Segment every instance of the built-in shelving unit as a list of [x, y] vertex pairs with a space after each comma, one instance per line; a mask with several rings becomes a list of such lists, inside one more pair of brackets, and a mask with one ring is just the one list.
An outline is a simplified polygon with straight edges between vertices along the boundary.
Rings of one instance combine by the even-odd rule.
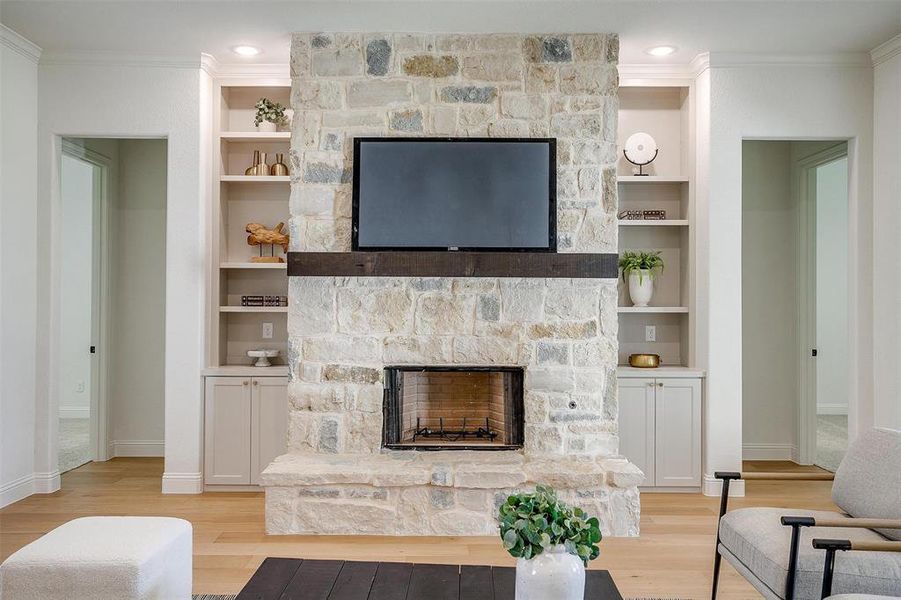
[[[665, 210], [665, 220], [619, 220], [619, 252], [660, 250], [666, 266], [655, 282], [655, 291], [649, 307], [634, 307], [630, 299], [627, 284], [620, 279], [618, 300], [619, 328], [619, 363], [626, 364], [631, 353], [655, 353], [660, 355], [662, 364], [677, 368], [693, 367], [694, 247], [694, 188], [693, 184], [694, 154], [692, 81], [655, 80], [645, 79], [632, 83], [625, 77], [619, 90], [620, 104], [618, 131], [619, 159], [617, 165], [619, 210]], [[622, 157], [622, 148], [626, 139], [635, 132], [648, 132], [658, 144], [659, 153], [654, 162], [644, 168], [645, 176], [636, 175], [637, 168]], [[655, 341], [647, 341], [648, 326], [654, 326]]]
[[[252, 163], [254, 151], [265, 152], [269, 166], [275, 162], [275, 155], [282, 154], [286, 165], [290, 145], [291, 131], [259, 132], [254, 125], [254, 105], [262, 96], [290, 106], [290, 79], [237, 79], [216, 80], [214, 95], [218, 100], [213, 110], [213, 198], [211, 215], [213, 238], [212, 263], [219, 266], [210, 273], [212, 294], [209, 308], [210, 340], [208, 352], [209, 373], [229, 375], [228, 369], [249, 368], [253, 360], [246, 355], [247, 349], [274, 348], [282, 351], [272, 367], [252, 368], [255, 375], [280, 375], [285, 368], [287, 349], [287, 306], [242, 306], [242, 296], [287, 296], [287, 263], [255, 263], [250, 261], [260, 250], [247, 244], [246, 224], [252, 221], [271, 228], [281, 221], [287, 227], [289, 219], [290, 176], [249, 176], [244, 173]], [[272, 339], [263, 338], [264, 322], [272, 325]], [[276, 246], [275, 255], [287, 260], [286, 254]]]

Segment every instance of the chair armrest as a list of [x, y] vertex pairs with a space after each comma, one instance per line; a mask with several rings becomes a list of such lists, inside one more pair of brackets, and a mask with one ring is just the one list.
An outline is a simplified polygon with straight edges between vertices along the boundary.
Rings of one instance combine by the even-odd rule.
[[782, 472], [741, 472], [741, 478], [747, 480], [782, 480], [815, 481], [832, 481], [835, 477], [833, 473], [823, 472], [806, 472], [802, 473]]
[[848, 517], [850, 518], [814, 518], [813, 526], [820, 527], [838, 527], [855, 528], [878, 529], [901, 529], [901, 519], [858, 518]]
[[834, 569], [835, 553], [839, 551], [856, 551], [901, 552], [901, 541], [856, 541], [832, 539], [818, 539], [813, 539], [812, 544], [814, 548], [826, 551], [821, 595], [824, 599], [831, 594]]

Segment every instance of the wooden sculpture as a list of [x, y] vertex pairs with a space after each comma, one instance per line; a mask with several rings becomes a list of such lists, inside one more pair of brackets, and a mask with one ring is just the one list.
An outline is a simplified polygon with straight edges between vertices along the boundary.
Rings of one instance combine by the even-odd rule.
[[[260, 223], [247, 223], [245, 231], [250, 234], [247, 239], [248, 246], [260, 246], [260, 254], [251, 258], [251, 262], [284, 262], [283, 258], [274, 256], [274, 246], [281, 246], [284, 252], [287, 253], [290, 239], [288, 233], [283, 233], [284, 223], [280, 222], [272, 229], [268, 229]], [[270, 248], [270, 256], [264, 256], [263, 248], [267, 244]]]

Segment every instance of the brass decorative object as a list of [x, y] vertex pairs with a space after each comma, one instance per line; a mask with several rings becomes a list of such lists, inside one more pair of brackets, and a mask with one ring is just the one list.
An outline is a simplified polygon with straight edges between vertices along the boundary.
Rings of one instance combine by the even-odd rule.
[[245, 170], [245, 176], [252, 176], [257, 174], [257, 168], [260, 163], [260, 151], [254, 150], [253, 154], [252, 165]]
[[266, 162], [267, 156], [266, 152], [260, 152], [260, 162], [256, 166], [253, 175], [260, 176], [269, 176], [269, 167]]
[[[259, 246], [259, 255], [250, 258], [250, 261], [256, 263], [283, 263], [284, 259], [274, 255], [274, 245], [282, 246], [283, 252], [287, 253], [290, 239], [288, 234], [283, 232], [284, 223], [280, 222], [273, 229], [269, 229], [258, 223], [247, 223], [245, 230], [249, 235], [247, 239], [248, 246]], [[269, 256], [264, 255], [263, 247], [268, 245], [270, 249]]]
[[660, 365], [660, 356], [656, 354], [631, 354], [629, 357], [629, 365], [636, 368], [658, 368]]
[[270, 175], [275, 176], [287, 176], [289, 173], [287, 165], [283, 162], [284, 160], [284, 156], [281, 152], [276, 155], [276, 161], [270, 168]]

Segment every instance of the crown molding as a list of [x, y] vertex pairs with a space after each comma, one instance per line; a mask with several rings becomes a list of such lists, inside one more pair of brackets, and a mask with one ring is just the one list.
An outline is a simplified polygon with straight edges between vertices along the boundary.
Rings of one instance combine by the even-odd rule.
[[6, 26], [0, 23], [0, 44], [9, 49], [36, 63], [40, 60], [42, 49], [38, 46]]
[[713, 68], [726, 67], [872, 67], [872, 62], [869, 53], [789, 54], [745, 53], [724, 53], [709, 53], [709, 66]]
[[625, 87], [632, 85], [647, 85], [651, 82], [659, 82], [663, 84], [687, 84], [693, 81], [709, 67], [709, 53], [699, 53], [688, 63], [650, 64], [620, 64], [618, 68], [621, 84]]
[[107, 52], [76, 52], [54, 53], [43, 53], [40, 61], [40, 65], [85, 66], [111, 66], [164, 68], [179, 69], [200, 69], [202, 65], [202, 57], [155, 55], [127, 54]]
[[901, 54], [901, 34], [899, 34], [876, 47], [870, 53], [873, 66], [875, 66], [887, 61], [900, 54]]

